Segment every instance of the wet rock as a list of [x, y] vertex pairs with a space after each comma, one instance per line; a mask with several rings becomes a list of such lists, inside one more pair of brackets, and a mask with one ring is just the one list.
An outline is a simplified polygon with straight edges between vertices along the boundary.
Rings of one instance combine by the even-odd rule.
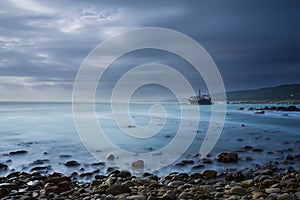
[[60, 182], [57, 186], [61, 189], [61, 192], [64, 192], [70, 190], [70, 182], [66, 181], [62, 181], [64, 182]]
[[246, 156], [245, 159], [245, 161], [252, 161], [254, 159], [252, 157], [248, 156]]
[[19, 188], [19, 186], [15, 183], [1, 183], [0, 186], [0, 188], [4, 188], [10, 191], [13, 190], [18, 190]]
[[205, 166], [201, 164], [199, 164], [194, 166], [193, 165], [192, 170], [193, 170], [202, 169], [200, 168], [205, 168]]
[[264, 169], [266, 170], [259, 170], [254, 174], [261, 175], [273, 175], [274, 171], [273, 173], [273, 170], [269, 169]]
[[287, 155], [285, 158], [286, 161], [289, 161], [294, 160], [294, 157], [291, 155]]
[[258, 191], [253, 191], [253, 196], [252, 194], [253, 199], [260, 199], [266, 197], [265, 193]]
[[109, 154], [106, 156], [106, 160], [109, 161], [114, 161], [115, 160], [115, 156], [113, 154]]
[[187, 164], [185, 164], [181, 162], [177, 163], [174, 165], [177, 167], [182, 167], [186, 165]]
[[237, 195], [242, 196], [247, 195], [247, 189], [246, 189], [242, 187], [237, 185], [238, 186], [233, 186], [230, 190], [230, 194], [233, 195]]
[[193, 193], [191, 192], [187, 192], [183, 191], [185, 192], [180, 193], [177, 198], [178, 200], [183, 199], [188, 199], [192, 197], [193, 195]]
[[[114, 195], [109, 194], [111, 195], [108, 195], [102, 199], [106, 200], [116, 200], [118, 199], [113, 196]], [[121, 198], [121, 200], [122, 200], [122, 199]]]
[[47, 159], [40, 159], [36, 160], [33, 162], [28, 165], [42, 165], [46, 163], [47, 163], [51, 162]]
[[26, 150], [18, 150], [10, 152], [9, 151], [9, 155], [20, 155], [28, 153]]
[[216, 192], [214, 196], [214, 197], [219, 198], [224, 197], [224, 192]]
[[254, 181], [251, 179], [247, 180], [245, 180], [241, 182], [242, 186], [246, 188], [252, 187], [254, 185]]
[[47, 166], [39, 166], [31, 168], [30, 172], [31, 170], [31, 172], [36, 171], [41, 171], [50, 170], [51, 168], [51, 166], [49, 165]]
[[176, 197], [173, 191], [172, 190], [169, 190], [162, 196], [162, 200], [176, 200]]
[[7, 170], [8, 168], [8, 166], [6, 164], [0, 163], [0, 170]]
[[217, 172], [213, 170], [206, 170], [202, 172], [202, 176], [208, 179], [215, 178], [216, 178], [217, 174]]
[[109, 194], [116, 195], [126, 193], [131, 193], [131, 191], [129, 187], [124, 185], [115, 185], [117, 184], [109, 186], [106, 190], [106, 193]]
[[59, 183], [55, 186], [46, 186], [45, 189], [45, 194], [48, 195], [51, 193], [59, 194], [70, 190], [70, 183], [68, 181], [64, 181]]
[[292, 188], [296, 189], [300, 186], [294, 181], [290, 180], [286, 182], [286, 186], [291, 189]]
[[105, 162], [100, 162], [96, 163], [92, 163], [91, 166], [104, 166], [105, 164]]
[[116, 167], [108, 167], [107, 170], [107, 174], [108, 174], [117, 169], [119, 168]]
[[168, 186], [171, 187], [175, 187], [176, 188], [180, 186], [185, 184], [185, 182], [181, 181], [173, 181], [169, 183]]
[[254, 149], [252, 148], [254, 147], [250, 146], [247, 145], [243, 147], [243, 149], [248, 150]]
[[124, 178], [131, 177], [131, 172], [130, 172], [127, 170], [123, 170], [121, 171], [116, 175], [119, 177]]
[[265, 114], [265, 111], [257, 111], [259, 112], [255, 112], [254, 114]]
[[194, 161], [192, 160], [182, 160], [182, 163], [187, 164], [194, 164]]
[[71, 155], [60, 155], [59, 158], [71, 158]]
[[110, 177], [115, 176], [119, 176], [117, 175], [121, 172], [117, 169], [112, 170], [111, 172], [109, 172], [108, 176]]
[[78, 176], [81, 178], [91, 178], [93, 174], [92, 172], [84, 172], [86, 173], [82, 173]]
[[281, 191], [281, 189], [279, 188], [267, 188], [266, 187], [265, 192], [270, 194], [273, 193], [280, 193]]
[[9, 194], [10, 192], [8, 189], [4, 188], [0, 188], [0, 198], [3, 198]]
[[146, 200], [146, 196], [142, 195], [133, 195], [132, 196], [128, 196], [127, 195], [126, 200]]
[[51, 193], [60, 194], [61, 193], [61, 189], [57, 186], [48, 186], [46, 187], [45, 188], [45, 194], [48, 195]]
[[105, 183], [105, 185], [109, 186], [114, 185], [116, 181], [116, 177], [110, 177], [106, 179], [104, 183]]
[[64, 164], [68, 167], [73, 167], [81, 165], [77, 162], [78, 161], [73, 160], [69, 161], [68, 161]]
[[270, 194], [268, 194], [270, 195], [266, 197], [265, 200], [277, 200], [278, 198], [278, 194], [274, 193]]
[[132, 168], [135, 169], [144, 169], [144, 161], [143, 160], [139, 160], [132, 163]]
[[268, 188], [275, 183], [270, 179], [265, 179], [261, 184], [264, 188]]
[[230, 173], [232, 172], [227, 172], [225, 178], [226, 180], [235, 181], [241, 181], [245, 179], [245, 178], [244, 174], [240, 171], [236, 171], [238, 172]]
[[252, 152], [260, 152], [264, 151], [260, 148], [256, 148], [252, 149]]
[[71, 182], [71, 178], [66, 176], [61, 176], [63, 177], [49, 177], [45, 180], [47, 183], [51, 183], [58, 184], [65, 181], [70, 182]]
[[189, 175], [185, 173], [180, 173], [176, 175], [175, 175], [173, 179], [174, 180], [186, 181], [189, 177]]
[[238, 161], [238, 154], [236, 153], [223, 153], [219, 154], [216, 158], [216, 159], [218, 162], [229, 163], [234, 163]]
[[295, 198], [289, 194], [285, 193], [283, 194], [280, 196], [279, 196], [278, 200], [295, 200]]
[[207, 158], [203, 158], [202, 160], [201, 158], [201, 162], [204, 164], [212, 164], [213, 163], [212, 160], [211, 160]]

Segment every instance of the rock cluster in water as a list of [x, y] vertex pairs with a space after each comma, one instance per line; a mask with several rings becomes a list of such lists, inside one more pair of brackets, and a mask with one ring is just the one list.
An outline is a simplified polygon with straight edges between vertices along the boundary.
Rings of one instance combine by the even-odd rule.
[[[295, 106], [291, 105], [292, 106], [286, 106], [288, 107], [282, 106], [276, 106], [278, 107], [274, 106], [270, 107], [266, 106], [262, 108], [255, 108], [251, 107], [247, 109], [250, 111], [291, 111], [289, 112], [294, 111], [298, 111], [299, 113], [300, 109], [300, 108], [299, 108]], [[236, 109], [238, 110], [244, 110], [244, 108], [242, 107], [240, 108]]]

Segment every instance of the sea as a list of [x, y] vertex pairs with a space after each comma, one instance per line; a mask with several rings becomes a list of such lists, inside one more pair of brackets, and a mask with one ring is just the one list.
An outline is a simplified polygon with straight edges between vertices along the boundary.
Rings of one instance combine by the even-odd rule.
[[[129, 117], [125, 125], [116, 123], [115, 116], [120, 113], [112, 113], [111, 103], [96, 103], [94, 116], [107, 140], [94, 142], [92, 146], [87, 142], [94, 130], [79, 131], [72, 107], [72, 103], [26, 102], [0, 102], [0, 162], [8, 166], [8, 170], [0, 170], [0, 177], [14, 171], [20, 171], [31, 172], [41, 166], [42, 173], [60, 172], [69, 175], [74, 172], [94, 172], [102, 174], [106, 174], [109, 167], [132, 170], [133, 166], [128, 154], [143, 160], [139, 155], [148, 154], [157, 160], [146, 161], [150, 163], [143, 171], [162, 175], [175, 172], [195, 173], [201, 168], [217, 170], [221, 172], [226, 170], [255, 168], [269, 162], [276, 162], [279, 167], [291, 166], [299, 169], [299, 161], [285, 159], [288, 155], [300, 155], [300, 112], [267, 111], [263, 114], [257, 114], [249, 109], [250, 107], [259, 108], [275, 106], [279, 104], [227, 104], [224, 124], [219, 123], [220, 134], [210, 152], [204, 157], [199, 156], [199, 150], [205, 139], [212, 116], [211, 109], [218, 105], [204, 106], [184, 104], [173, 102], [148, 102], [130, 103], [128, 115], [120, 115], [120, 117]], [[239, 156], [239, 162], [229, 164], [216, 162], [214, 157], [223, 152], [236, 152]], [[157, 132], [139, 136], [140, 127], [146, 129], [149, 124], [155, 125], [151, 130]], [[189, 115], [188, 111], [184, 117], [182, 114], [182, 109], [192, 111], [199, 109], [199, 116]], [[71, 160], [77, 161], [81, 165], [69, 167], [64, 164]], [[24, 149], [27, 153], [11, 155], [10, 152]], [[164, 112], [155, 112], [155, 108], [152, 112], [153, 105], [162, 107]], [[169, 144], [174, 146], [167, 151], [159, 151]], [[112, 143], [114, 149], [105, 148], [108, 140]], [[244, 146], [250, 146], [260, 151], [245, 150]], [[191, 140], [186, 148], [181, 148], [186, 144], [185, 140]], [[176, 137], [179, 129], [184, 131], [180, 136]], [[132, 135], [122, 131], [133, 131]], [[201, 162], [207, 159], [213, 162]], [[177, 140], [176, 144], [172, 144], [173, 140]], [[110, 160], [104, 160], [110, 155]], [[167, 161], [168, 156], [173, 158]], [[119, 163], [118, 160], [127, 162]], [[102, 154], [98, 158], [97, 153]]]

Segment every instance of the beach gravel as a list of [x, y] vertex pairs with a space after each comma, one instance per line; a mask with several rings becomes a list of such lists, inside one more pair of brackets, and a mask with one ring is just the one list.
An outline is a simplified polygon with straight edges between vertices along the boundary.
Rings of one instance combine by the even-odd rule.
[[33, 172], [29, 173], [23, 172], [12, 172], [6, 176], [0, 178], [0, 198], [5, 200], [12, 199], [73, 199], [96, 200], [162, 200], [197, 199], [264, 199], [295, 200], [300, 198], [300, 185], [299, 178], [300, 170], [288, 168], [284, 169], [277, 168], [269, 164], [258, 169], [248, 169], [249, 172], [242, 171], [230, 172], [231, 176], [225, 173], [219, 173], [216, 171], [207, 169], [193, 174], [181, 173], [174, 172], [165, 176], [160, 177], [154, 174], [146, 173], [142, 176], [136, 177], [128, 171], [118, 170], [113, 170], [106, 175], [95, 175], [88, 181], [80, 179], [80, 175], [67, 176], [60, 173], [53, 173], [45, 175], [38, 172]]

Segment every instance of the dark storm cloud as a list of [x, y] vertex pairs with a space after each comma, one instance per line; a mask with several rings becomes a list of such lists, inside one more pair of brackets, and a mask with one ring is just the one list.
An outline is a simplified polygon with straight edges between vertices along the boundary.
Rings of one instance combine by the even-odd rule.
[[[122, 31], [140, 27], [150, 26], [170, 28], [184, 33], [196, 40], [205, 48], [217, 64], [224, 80], [227, 90], [261, 87], [290, 83], [299, 83], [300, 69], [300, 25], [299, 1], [239, 1], [235, 0], [223, 1], [87, 1], [59, 1], [9, 0], [0, 2], [0, 89], [17, 87], [45, 89], [57, 87], [71, 89], [77, 71], [81, 63], [91, 50], [100, 42], [112, 35]], [[147, 56], [152, 56], [148, 53], [140, 54], [136, 58], [124, 59], [120, 65], [129, 66], [135, 63], [148, 62]], [[172, 57], [157, 56], [157, 62], [165, 63], [172, 65]], [[185, 71], [196, 89], [198, 83], [192, 71]], [[116, 77], [117, 71], [111, 73], [111, 77], [107, 77], [105, 85], [112, 85], [108, 82]], [[174, 59], [174, 67], [178, 60]], [[23, 79], [17, 77], [28, 77]]]

